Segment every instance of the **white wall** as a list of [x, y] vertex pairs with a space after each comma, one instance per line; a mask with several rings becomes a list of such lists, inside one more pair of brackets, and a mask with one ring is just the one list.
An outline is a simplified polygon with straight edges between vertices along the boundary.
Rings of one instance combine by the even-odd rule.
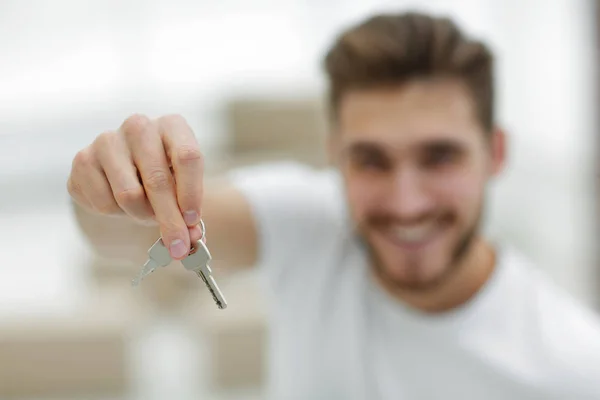
[[518, 238], [532, 256], [546, 267], [567, 287], [589, 301], [597, 297], [599, 269], [594, 250], [597, 241], [595, 223], [595, 191], [596, 131], [594, 126], [595, 82], [593, 32], [591, 2], [529, 0], [505, 2], [495, 12], [500, 33], [499, 49], [502, 50], [500, 85], [500, 116], [512, 136], [510, 164], [507, 173], [498, 183], [493, 222], [497, 231]]
[[[180, 111], [189, 119], [210, 158], [225, 139], [218, 113], [221, 101], [230, 94], [242, 92], [299, 94], [324, 89], [319, 67], [320, 56], [339, 28], [376, 10], [388, 10], [425, 2], [336, 0], [186, 1], [27, 1], [5, 0], [0, 5], [0, 168], [0, 223], [4, 240], [0, 240], [0, 252], [12, 261], [0, 263], [0, 280], [16, 278], [17, 268], [59, 268], [81, 250], [82, 243], [66, 239], [74, 236], [72, 222], [68, 220], [64, 184], [73, 154], [101, 131], [115, 127], [131, 112], [163, 113]], [[594, 258], [593, 195], [593, 63], [589, 3], [583, 0], [440, 0], [427, 2], [426, 9], [449, 13], [469, 30], [490, 41], [498, 53], [499, 116], [511, 135], [509, 167], [494, 186], [488, 230], [495, 236], [511, 238], [571, 291], [590, 303], [595, 293], [590, 278], [598, 264]], [[33, 211], [62, 217], [48, 220], [54, 234], [65, 239], [37, 244], [51, 252], [44, 267], [23, 255], [33, 240], [48, 232], [37, 222], [47, 220], [27, 217]]]

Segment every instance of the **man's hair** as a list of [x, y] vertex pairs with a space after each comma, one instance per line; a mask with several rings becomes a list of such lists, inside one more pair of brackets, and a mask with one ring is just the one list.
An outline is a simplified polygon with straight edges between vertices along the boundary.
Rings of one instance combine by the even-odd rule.
[[333, 118], [336, 118], [341, 98], [350, 90], [384, 87], [399, 85], [412, 79], [427, 78], [456, 78], [465, 83], [474, 101], [478, 121], [486, 131], [490, 132], [494, 124], [493, 59], [491, 52], [483, 43], [466, 37], [456, 24], [447, 18], [436, 17], [414, 12], [376, 15], [342, 32], [326, 55], [324, 63], [330, 86], [329, 103]]

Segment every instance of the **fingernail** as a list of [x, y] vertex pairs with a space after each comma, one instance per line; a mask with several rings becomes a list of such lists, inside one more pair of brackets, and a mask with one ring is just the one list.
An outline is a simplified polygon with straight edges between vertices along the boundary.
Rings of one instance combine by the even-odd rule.
[[198, 222], [198, 214], [197, 212], [192, 210], [193, 211], [185, 211], [184, 214], [184, 221], [185, 221], [187, 225], [191, 226], [192, 225], [196, 225]]
[[188, 251], [185, 244], [182, 240], [178, 239], [177, 239], [171, 242], [169, 249], [172, 258], [174, 258], [178, 259], [184, 257]]

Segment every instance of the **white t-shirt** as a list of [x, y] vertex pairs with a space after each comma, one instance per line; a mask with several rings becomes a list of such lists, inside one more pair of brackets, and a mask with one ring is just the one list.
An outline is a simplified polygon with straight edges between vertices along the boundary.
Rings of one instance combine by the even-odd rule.
[[497, 268], [485, 287], [467, 304], [454, 311], [435, 316], [423, 314], [389, 297], [370, 277], [366, 255], [359, 242], [352, 236], [339, 177], [334, 171], [317, 171], [295, 164], [277, 164], [240, 170], [232, 174], [233, 182], [249, 200], [258, 225], [260, 240], [260, 266], [269, 285], [271, 321], [269, 343], [269, 391], [273, 399], [332, 400], [340, 399], [449, 400], [585, 400], [600, 399], [600, 323], [595, 314], [578, 303], [510, 247], [499, 247]]

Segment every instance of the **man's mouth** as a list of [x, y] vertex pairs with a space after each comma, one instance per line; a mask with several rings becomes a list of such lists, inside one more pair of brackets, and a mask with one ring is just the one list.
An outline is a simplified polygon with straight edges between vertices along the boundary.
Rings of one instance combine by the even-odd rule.
[[404, 249], [415, 250], [420, 248], [430, 243], [437, 237], [441, 230], [440, 224], [433, 222], [420, 223], [422, 224], [408, 226], [400, 224], [390, 224], [382, 228], [381, 231], [387, 240], [391, 242], [395, 245]]

